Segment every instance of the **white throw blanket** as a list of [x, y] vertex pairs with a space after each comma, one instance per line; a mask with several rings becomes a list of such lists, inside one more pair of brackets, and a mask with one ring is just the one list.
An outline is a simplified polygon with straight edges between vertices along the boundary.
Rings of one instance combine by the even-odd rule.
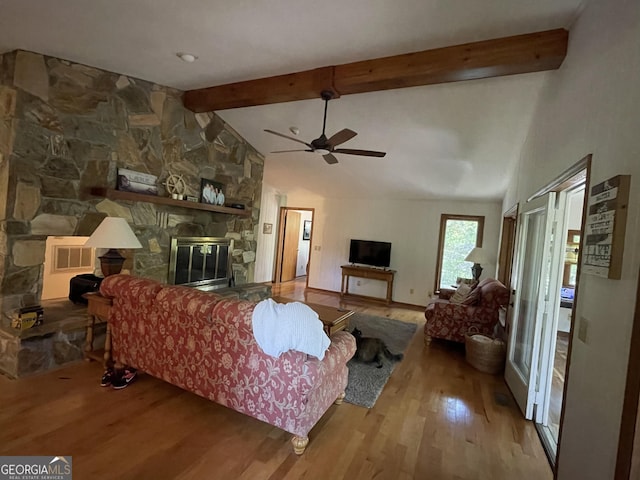
[[253, 311], [252, 320], [253, 333], [258, 344], [265, 353], [274, 357], [279, 357], [284, 351], [295, 350], [312, 355], [322, 360], [330, 344], [330, 340], [323, 330], [323, 325], [316, 312], [306, 305], [298, 302], [279, 304], [269, 298], [258, 303]]

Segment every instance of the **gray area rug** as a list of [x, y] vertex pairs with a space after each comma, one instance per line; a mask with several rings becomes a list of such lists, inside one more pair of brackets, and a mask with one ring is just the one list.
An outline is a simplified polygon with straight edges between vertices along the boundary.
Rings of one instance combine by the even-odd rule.
[[[372, 408], [392, 373], [397, 362], [393, 362], [385, 358], [382, 368], [377, 368], [375, 362], [370, 364], [359, 362], [353, 359], [348, 362], [349, 374], [345, 400], [350, 403], [368, 408]], [[387, 318], [368, 315], [356, 312], [349, 320], [349, 333], [356, 327], [367, 337], [375, 337], [383, 340], [391, 352], [395, 354], [404, 352], [416, 330], [416, 324], [407, 323]]]

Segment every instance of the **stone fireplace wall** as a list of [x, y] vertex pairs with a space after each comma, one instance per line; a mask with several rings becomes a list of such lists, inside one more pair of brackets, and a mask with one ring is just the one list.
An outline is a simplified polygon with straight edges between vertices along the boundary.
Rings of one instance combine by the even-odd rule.
[[[170, 236], [225, 236], [234, 238], [233, 268], [237, 284], [253, 281], [259, 208], [263, 173], [263, 157], [214, 113], [194, 114], [182, 106], [180, 91], [141, 80], [30, 52], [17, 51], [0, 55], [0, 298], [1, 326], [6, 328], [11, 315], [19, 308], [36, 304], [40, 302], [46, 236], [51, 235], [90, 235], [105, 216], [126, 217], [144, 248], [129, 252], [127, 267], [136, 275], [167, 281]], [[114, 201], [89, 195], [90, 187], [115, 188], [117, 167], [158, 175], [160, 184], [170, 173], [182, 175], [188, 187], [187, 195], [199, 196], [200, 178], [207, 178], [225, 184], [226, 203], [238, 202], [251, 209], [251, 216], [244, 217], [141, 202]], [[163, 186], [159, 184], [160, 195], [166, 194]]]

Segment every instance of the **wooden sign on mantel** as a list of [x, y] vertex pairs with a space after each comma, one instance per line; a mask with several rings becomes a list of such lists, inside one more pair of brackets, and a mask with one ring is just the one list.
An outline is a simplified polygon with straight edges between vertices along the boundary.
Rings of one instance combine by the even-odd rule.
[[610, 279], [620, 279], [621, 277], [629, 193], [630, 187], [630, 175], [618, 175], [592, 187], [588, 205], [584, 234], [585, 238], [583, 244], [583, 261], [582, 272]]

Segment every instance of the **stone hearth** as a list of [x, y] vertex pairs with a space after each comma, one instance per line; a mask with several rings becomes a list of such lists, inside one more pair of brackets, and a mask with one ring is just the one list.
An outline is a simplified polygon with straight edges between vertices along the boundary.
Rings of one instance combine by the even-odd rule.
[[[22, 331], [18, 331], [9, 327], [0, 327], [0, 370], [12, 378], [20, 377], [53, 369], [69, 363], [83, 359], [84, 344], [86, 336], [85, 331], [87, 320], [85, 307], [81, 305], [75, 305], [67, 299], [43, 300], [44, 321], [41, 326]], [[94, 329], [95, 339], [94, 344], [95, 348], [103, 348], [106, 328], [104, 324], [100, 324]]]
[[[50, 370], [72, 362], [81, 361], [84, 357], [84, 348], [86, 337], [86, 326], [87, 320], [86, 307], [82, 305], [75, 305], [67, 298], [43, 301], [44, 317], [44, 324], [21, 332], [7, 327], [0, 327], [0, 370], [12, 378], [22, 377]], [[227, 298], [240, 299], [256, 302], [271, 297], [271, 284], [252, 283], [228, 288], [218, 289], [211, 293]], [[104, 349], [106, 325], [102, 322], [94, 327], [94, 349]]]

